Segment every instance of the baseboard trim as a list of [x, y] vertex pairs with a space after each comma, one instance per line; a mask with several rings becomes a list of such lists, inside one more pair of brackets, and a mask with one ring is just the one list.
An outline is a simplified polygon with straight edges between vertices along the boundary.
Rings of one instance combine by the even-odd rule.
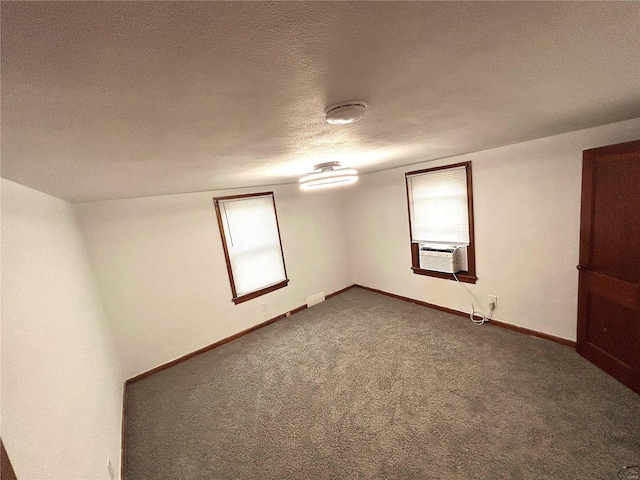
[[356, 283], [351, 285], [346, 287], [335, 292], [329, 294], [325, 296], [325, 299], [328, 299], [340, 294], [341, 294], [353, 288], [357, 287]]
[[[147, 371], [126, 380], [125, 385], [129, 385], [149, 377], [161, 371], [188, 360], [232, 341], [286, 317], [287, 313], [292, 315], [301, 311], [307, 308], [305, 304], [277, 316], [227, 337], [187, 354]], [[341, 294], [357, 285], [354, 284], [332, 293], [328, 294], [325, 298], [329, 298]]]
[[[121, 453], [121, 480], [125, 480], [126, 472], [126, 435], [127, 413], [127, 387], [131, 384], [151, 376], [159, 372], [223, 345], [286, 317], [286, 312], [259, 324], [244, 330], [190, 353], [126, 380], [124, 385], [123, 400]], [[462, 317], [468, 318], [468, 314], [461, 311], [376, 289], [358, 284], [354, 284], [327, 295], [326, 300], [356, 287], [376, 293], [448, 313]], [[499, 321], [491, 320], [488, 325], [493, 325], [544, 339], [575, 348], [576, 342]], [[307, 305], [300, 305], [287, 313], [292, 315], [306, 309]]]
[[[286, 313], [284, 313], [246, 329], [206, 346], [187, 354], [135, 376], [126, 381], [127, 386], [147, 378], [155, 374], [207, 352], [257, 330], [286, 317]], [[296, 313], [306, 308], [306, 304], [289, 311], [290, 315]]]
[[[121, 480], [125, 480], [126, 472], [126, 436], [127, 414], [127, 387], [134, 383], [149, 377], [161, 371], [200, 355], [266, 326], [288, 316], [286, 314], [292, 315], [306, 309], [306, 304], [295, 308], [285, 313], [272, 318], [266, 321], [251, 327], [192, 352], [166, 363], [147, 371], [126, 380], [124, 385], [123, 400], [122, 428], [121, 451]], [[345, 292], [350, 289], [358, 286], [354, 284], [329, 294], [324, 297], [327, 299]]]
[[[576, 348], [576, 342], [566, 339], [534, 330], [491, 319], [488, 324], [536, 337], [574, 348]], [[464, 312], [411, 298], [356, 284], [356, 287], [408, 302], [427, 307], [469, 319], [469, 314]]]
[[571, 340], [530, 329], [503, 322], [497, 320], [491, 319], [488, 325], [493, 325], [521, 333], [551, 341], [559, 344], [571, 347], [575, 349], [576, 347], [576, 342]]

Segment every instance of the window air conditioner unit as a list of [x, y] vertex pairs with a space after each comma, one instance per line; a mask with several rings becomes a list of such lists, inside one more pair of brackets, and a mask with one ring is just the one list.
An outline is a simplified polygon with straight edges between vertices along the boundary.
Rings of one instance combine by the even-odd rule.
[[438, 247], [421, 245], [419, 252], [419, 263], [421, 269], [447, 273], [456, 273], [462, 270], [461, 261], [461, 256], [462, 250], [454, 246]]

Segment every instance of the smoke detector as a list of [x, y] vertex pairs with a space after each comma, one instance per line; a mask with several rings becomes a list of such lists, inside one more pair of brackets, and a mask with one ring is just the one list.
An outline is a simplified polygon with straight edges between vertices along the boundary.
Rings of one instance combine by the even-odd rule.
[[364, 101], [346, 101], [331, 106], [325, 109], [325, 118], [328, 123], [332, 124], [341, 125], [352, 124], [362, 119], [366, 113], [367, 105]]

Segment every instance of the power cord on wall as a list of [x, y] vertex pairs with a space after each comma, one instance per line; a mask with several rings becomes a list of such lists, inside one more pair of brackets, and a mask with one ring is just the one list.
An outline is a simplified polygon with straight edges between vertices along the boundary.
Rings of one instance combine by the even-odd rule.
[[[473, 323], [479, 326], [482, 325], [490, 320], [495, 308], [495, 305], [492, 301], [490, 304], [490, 311], [488, 315], [484, 316], [481, 311], [476, 311], [471, 294], [467, 291], [468, 296], [469, 294], [472, 310], [470, 314], [470, 318]], [[455, 273], [453, 273], [455, 280], [462, 286], [460, 281]], [[454, 249], [454, 251], [460, 248], [459, 246]], [[481, 318], [475, 318], [476, 314]]]
[[[471, 312], [469, 316], [471, 320], [474, 324], [479, 326], [482, 325], [490, 320], [495, 309], [495, 305], [494, 301], [490, 302], [490, 311], [488, 315], [484, 316], [481, 311], [476, 310], [473, 302], [473, 298], [469, 292], [465, 288], [465, 290], [469, 296], [472, 308]], [[462, 284], [455, 273], [453, 273], [455, 280], [464, 288]], [[461, 247], [456, 245], [452, 252], [453, 253]], [[475, 318], [477, 314], [477, 316], [481, 318]]]

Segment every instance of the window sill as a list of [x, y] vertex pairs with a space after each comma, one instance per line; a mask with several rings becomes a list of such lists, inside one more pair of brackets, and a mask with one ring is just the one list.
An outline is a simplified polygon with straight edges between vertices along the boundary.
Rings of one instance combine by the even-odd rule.
[[232, 299], [234, 304], [239, 304], [252, 299], [274, 291], [284, 287], [288, 285], [289, 281], [288, 279], [278, 283], [264, 288]]
[[[455, 281], [453, 274], [422, 269], [415, 267], [411, 267], [411, 268], [415, 274], [440, 278], [451, 280]], [[466, 272], [460, 272], [456, 274], [460, 282], [465, 283], [475, 284], [477, 280], [477, 277]]]

